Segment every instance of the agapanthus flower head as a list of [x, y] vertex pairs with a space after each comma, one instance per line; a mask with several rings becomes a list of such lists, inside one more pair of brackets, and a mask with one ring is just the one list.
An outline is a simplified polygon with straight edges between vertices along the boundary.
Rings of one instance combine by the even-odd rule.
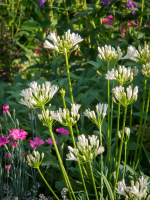
[[128, 140], [130, 136], [130, 128], [129, 127], [125, 127], [125, 133], [127, 134], [123, 135], [122, 135], [122, 131], [120, 132], [119, 130], [118, 133], [118, 137], [121, 139], [123, 136], [123, 142], [126, 143], [127, 143]]
[[58, 86], [53, 85], [52, 86], [50, 82], [46, 81], [44, 85], [44, 82], [41, 87], [41, 85], [38, 85], [38, 83], [34, 81], [35, 82], [33, 82], [29, 84], [30, 88], [23, 90], [20, 95], [24, 97], [20, 100], [20, 103], [29, 107], [29, 108], [40, 107], [48, 103], [53, 97], [58, 90], [59, 89]]
[[78, 48], [77, 44], [83, 41], [83, 40], [80, 35], [73, 33], [71, 35], [70, 31], [69, 29], [66, 33], [65, 31], [65, 35], [61, 36], [63, 37], [61, 39], [58, 35], [57, 37], [55, 31], [46, 37], [54, 43], [52, 44], [46, 40], [44, 43], [44, 48], [53, 49], [54, 49], [59, 52], [61, 53], [65, 53], [70, 52], [73, 48], [74, 46], [74, 50]]
[[98, 53], [99, 58], [107, 61], [111, 61], [116, 62], [121, 59], [122, 59], [122, 54], [121, 50], [119, 46], [118, 45], [117, 50], [109, 45], [110, 46], [105, 45], [105, 46], [100, 48], [99, 46], [98, 49], [99, 55]]
[[116, 104], [117, 103], [116, 100], [122, 105], [125, 107], [137, 100], [138, 87], [136, 85], [133, 91], [132, 90], [131, 86], [130, 86], [126, 88], [126, 92], [124, 91], [124, 87], [121, 86], [117, 87], [119, 86], [115, 87], [116, 88], [112, 89], [113, 94], [114, 92], [115, 98], [113, 98], [113, 100]]
[[4, 106], [3, 104], [3, 114], [6, 115], [6, 113], [9, 109], [9, 105], [5, 104]]
[[96, 116], [95, 111], [90, 111], [90, 110], [89, 108], [85, 110], [84, 114], [83, 112], [84, 116], [85, 116], [89, 118], [92, 122], [98, 126], [101, 126], [102, 124], [107, 111], [108, 106], [109, 105], [100, 103], [96, 105], [96, 111], [97, 115]]
[[[53, 142], [51, 139], [51, 138], [47, 138], [49, 139], [45, 140], [50, 146], [55, 144]], [[55, 139], [55, 143], [58, 144], [58, 143]]]
[[[48, 108], [45, 112], [45, 115], [43, 111], [42, 110], [42, 114], [38, 114], [38, 115], [39, 120], [44, 124], [42, 125], [49, 126], [50, 123], [51, 126], [55, 123], [51, 115], [55, 112], [54, 111], [50, 111]], [[50, 104], [49, 106], [51, 106]]]
[[10, 171], [11, 165], [12, 164], [5, 166], [5, 167], [8, 173]]
[[70, 134], [69, 131], [63, 128], [58, 128], [60, 129], [56, 129], [56, 132], [63, 134], [65, 134], [69, 135]]
[[150, 78], [150, 61], [148, 64], [147, 62], [145, 66], [144, 64], [142, 65], [143, 69], [141, 70], [143, 75], [146, 77]]
[[40, 159], [40, 153], [37, 151], [33, 151], [34, 155], [35, 156], [31, 155], [27, 155], [27, 160], [29, 165], [34, 168], [38, 168], [40, 165], [44, 157], [44, 153], [42, 153], [41, 160]]
[[39, 4], [40, 7], [44, 7], [44, 2], [45, 4], [46, 0], [40, 0], [39, 3]]
[[107, 71], [107, 74], [105, 74], [106, 78], [106, 79], [113, 80], [117, 80], [117, 82], [121, 85], [126, 84], [130, 82], [132, 82], [133, 78], [133, 72], [131, 72], [131, 67], [126, 68], [123, 66], [119, 66], [118, 70], [116, 70], [112, 69], [111, 71]]
[[81, 105], [77, 104], [71, 104], [71, 112], [67, 109], [63, 109], [59, 108], [59, 110], [53, 113], [51, 114], [53, 115], [51, 115], [54, 120], [59, 121], [62, 125], [67, 126], [72, 126], [79, 120], [80, 116], [78, 113], [79, 109]]
[[2, 146], [10, 142], [10, 140], [8, 140], [8, 137], [3, 136], [1, 137], [0, 138], [0, 146]]
[[43, 143], [44, 145], [44, 141], [38, 137], [34, 137], [36, 138], [33, 138], [33, 140], [30, 140], [30, 145], [32, 148], [36, 148], [37, 146], [41, 146]]
[[137, 49], [136, 51], [135, 47], [129, 46], [127, 50], [127, 54], [121, 59], [129, 59], [137, 62], [138, 61], [137, 56], [138, 58]]
[[67, 154], [67, 159], [65, 160], [74, 160], [82, 163], [90, 161], [94, 158], [99, 154], [103, 153], [104, 151], [104, 147], [100, 146], [99, 145], [99, 140], [97, 138], [98, 136], [93, 135], [88, 137], [89, 139], [89, 143], [87, 138], [85, 138], [85, 135], [81, 134], [83, 135], [78, 136], [78, 140], [77, 145], [78, 149], [74, 148], [73, 148], [70, 146], [68, 146], [69, 152], [69, 154]]
[[8, 131], [10, 132], [9, 138], [12, 139], [18, 140], [19, 139], [25, 139], [27, 137], [28, 133], [22, 129], [13, 129]]

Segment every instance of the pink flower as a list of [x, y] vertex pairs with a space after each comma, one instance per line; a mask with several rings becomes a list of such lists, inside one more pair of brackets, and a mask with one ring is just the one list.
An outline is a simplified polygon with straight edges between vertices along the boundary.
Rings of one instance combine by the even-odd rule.
[[128, 26], [131, 26], [132, 25], [129, 21], [128, 24]]
[[10, 133], [9, 138], [12, 139], [18, 140], [19, 139], [25, 139], [28, 134], [27, 132], [22, 129], [13, 129], [8, 131], [10, 131]]
[[6, 115], [7, 110], [8, 112], [9, 106], [10, 105], [5, 105], [7, 104], [3, 105], [3, 114]]
[[70, 134], [69, 131], [68, 131], [63, 128], [58, 128], [60, 129], [56, 129], [56, 132], [58, 132], [62, 134], [68, 134], [66, 135]]
[[7, 158], [11, 158], [11, 155], [10, 154], [6, 154]]
[[34, 148], [38, 146], [42, 146], [40, 145], [44, 144], [44, 141], [38, 137], [34, 138], [32, 139], [34, 140], [30, 140], [30, 145], [33, 149]]
[[121, 40], [123, 38], [118, 38], [118, 40]]
[[6, 140], [9, 138], [7, 137], [2, 136], [0, 139], [0, 146], [4, 146], [3, 145], [10, 142], [10, 140]]
[[103, 23], [105, 24], [110, 20], [108, 18], [103, 18]]
[[6, 166], [5, 167], [7, 171], [8, 173], [11, 167], [11, 164]]
[[13, 147], [15, 147], [13, 148], [17, 147], [17, 142], [13, 141], [15, 142], [11, 142], [12, 146]]
[[[52, 140], [50, 139], [52, 138], [47, 138], [49, 139], [45, 140], [48, 144], [53, 145], [54, 144]], [[56, 144], [58, 144], [58, 143], [55, 139]]]
[[113, 16], [111, 15], [109, 15], [108, 18], [109, 20], [113, 20]]

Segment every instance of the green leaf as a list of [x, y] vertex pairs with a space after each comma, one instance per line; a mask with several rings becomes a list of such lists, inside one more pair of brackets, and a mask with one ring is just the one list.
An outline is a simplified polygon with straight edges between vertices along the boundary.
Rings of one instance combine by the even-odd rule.
[[100, 64], [96, 62], [92, 61], [89, 61], [85, 63], [87, 63], [93, 65], [95, 70], [97, 70], [100, 66]]
[[143, 149], [149, 163], [150, 163], [150, 156], [144, 145], [142, 145]]
[[103, 173], [102, 172], [102, 176], [106, 186], [111, 200], [114, 200], [114, 196], [112, 190], [108, 181]]

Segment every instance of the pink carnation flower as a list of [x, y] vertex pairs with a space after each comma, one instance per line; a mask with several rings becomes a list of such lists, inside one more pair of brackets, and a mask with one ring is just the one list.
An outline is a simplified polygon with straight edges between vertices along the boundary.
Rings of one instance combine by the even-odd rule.
[[10, 154], [6, 154], [7, 158], [11, 158], [11, 155]]
[[3, 145], [10, 142], [11, 141], [7, 139], [9, 138], [7, 137], [2, 136], [0, 139], [0, 146], [4, 146]]
[[30, 140], [30, 145], [33, 149], [34, 148], [38, 146], [42, 146], [40, 145], [44, 144], [44, 141], [38, 137], [34, 137], [36, 138], [33, 138], [33, 140]]
[[108, 18], [109, 20], [113, 20], [113, 15], [109, 15]]
[[62, 134], [70, 134], [68, 130], [63, 129], [65, 128], [60, 128], [55, 130], [57, 131], [55, 132], [58, 132]]
[[11, 167], [11, 164], [6, 166], [5, 167], [7, 171], [8, 173]]
[[17, 142], [13, 141], [15, 142], [11, 142], [12, 146], [13, 147], [15, 147], [13, 148], [17, 147]]
[[[47, 138], [49, 139], [45, 140], [48, 144], [53, 145], [54, 145], [53, 140], [52, 142], [51, 138]], [[56, 144], [58, 144], [58, 143], [55, 139]]]
[[8, 112], [9, 106], [10, 105], [5, 105], [7, 104], [3, 105], [3, 114], [6, 115], [7, 110]]
[[9, 138], [12, 139], [18, 140], [19, 139], [25, 139], [28, 134], [27, 132], [22, 129], [13, 129], [8, 131], [10, 131], [10, 133]]
[[103, 18], [103, 23], [105, 24], [110, 20], [108, 18]]

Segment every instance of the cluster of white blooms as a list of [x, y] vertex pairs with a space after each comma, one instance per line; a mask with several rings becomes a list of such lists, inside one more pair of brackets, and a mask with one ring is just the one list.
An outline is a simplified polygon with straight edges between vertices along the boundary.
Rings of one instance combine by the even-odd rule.
[[138, 62], [142, 64], [146, 64], [146, 63], [150, 62], [150, 53], [149, 46], [147, 45], [143, 48], [145, 49], [141, 49], [141, 47], [139, 46], [137, 51], [135, 48], [136, 47], [129, 46], [127, 52], [127, 54], [121, 59], [130, 59], [134, 61]]
[[100, 59], [105, 59], [103, 60], [110, 61], [117, 62], [117, 61], [122, 59], [122, 54], [121, 50], [119, 46], [118, 45], [117, 50], [109, 45], [110, 46], [105, 45], [105, 46], [100, 48], [99, 46], [98, 49], [99, 54], [98, 55]]
[[84, 114], [83, 112], [84, 116], [88, 117], [93, 123], [94, 123], [98, 126], [102, 125], [103, 121], [107, 111], [108, 105], [109, 104], [102, 104], [100, 103], [96, 105], [96, 110], [97, 114], [96, 116], [95, 111], [90, 111], [90, 110], [89, 108], [85, 110]]
[[44, 157], [44, 153], [42, 153], [41, 161], [40, 158], [40, 153], [37, 151], [33, 151], [34, 155], [35, 156], [31, 155], [27, 155], [28, 164], [32, 167], [34, 168], [38, 168], [40, 165]]
[[113, 96], [113, 100], [116, 104], [117, 103], [116, 100], [125, 107], [137, 100], [138, 87], [136, 85], [133, 91], [132, 93], [132, 89], [131, 86], [130, 86], [126, 88], [126, 92], [124, 92], [124, 87], [120, 86], [118, 87], [116, 87], [112, 89], [113, 94], [114, 92], [115, 98]]
[[116, 70], [112, 69], [111, 71], [107, 71], [107, 74], [105, 74], [106, 78], [106, 79], [113, 80], [117, 80], [117, 83], [118, 81], [120, 85], [126, 84], [130, 82], [132, 82], [133, 78], [133, 72], [131, 72], [131, 68], [130, 67], [126, 68], [124, 66], [120, 67], [122, 66], [119, 66], [118, 70]]
[[144, 64], [142, 65], [143, 69], [141, 70], [143, 75], [146, 77], [150, 78], [150, 61], [148, 64], [147, 62], [145, 66]]
[[85, 138], [85, 135], [81, 134], [83, 135], [78, 136], [78, 140], [77, 145], [78, 149], [73, 148], [70, 146], [68, 146], [69, 151], [70, 151], [68, 155], [67, 153], [67, 159], [65, 160], [74, 160], [82, 163], [90, 161], [94, 158], [99, 154], [103, 153], [104, 151], [104, 147], [100, 146], [99, 145], [99, 140], [97, 140], [97, 137], [99, 136], [91, 135], [93, 136], [88, 136], [90, 143], [89, 145], [88, 141], [89, 140]]
[[[126, 137], [123, 138], [124, 142], [126, 143], [128, 140], [130, 136], [130, 128], [126, 127], [125, 128]], [[118, 131], [118, 136], [121, 140], [121, 136], [122, 132], [120, 134], [120, 131]]]
[[[147, 195], [146, 190], [147, 190], [147, 186], [150, 182], [148, 182], [148, 176], [145, 180], [143, 177], [143, 175], [140, 179], [139, 177], [139, 182], [137, 181], [134, 186], [134, 182], [132, 179], [131, 184], [131, 188], [130, 186], [126, 187], [126, 185], [124, 179], [121, 181], [117, 182], [118, 188], [116, 188], [116, 193], [120, 194], [126, 197], [125, 199], [128, 200], [130, 197], [130, 199], [134, 199], [141, 200], [143, 198], [145, 199]], [[147, 198], [147, 200], [149, 200], [150, 198], [150, 194]]]
[[46, 40], [44, 43], [44, 48], [53, 49], [61, 53], [68, 52], [75, 46], [74, 50], [76, 50], [78, 47], [78, 43], [83, 41], [83, 40], [80, 35], [74, 33], [70, 34], [70, 30], [69, 29], [66, 33], [65, 31], [65, 35], [64, 37], [63, 35], [61, 40], [59, 36], [58, 35], [57, 37], [55, 32], [49, 34], [47, 38], [53, 42], [53, 44], [52, 44]]
[[[79, 109], [81, 105], [77, 104], [71, 104], [71, 112], [67, 109], [63, 109], [63, 111], [60, 107], [58, 111], [52, 113], [51, 116], [51, 117], [57, 121], [59, 121], [62, 125], [67, 126], [72, 126], [79, 120], [80, 116], [78, 113]], [[71, 113], [71, 117], [70, 115]]]
[[29, 107], [30, 108], [36, 107], [40, 107], [44, 105], [50, 101], [59, 88], [58, 86], [53, 85], [52, 86], [50, 82], [46, 81], [45, 84], [43, 82], [42, 86], [37, 84], [37, 82], [33, 81], [35, 82], [33, 82], [29, 84], [30, 88], [23, 90], [20, 95], [24, 97], [24, 100], [23, 97], [20, 101], [20, 103]]
[[[54, 111], [50, 111], [48, 108], [45, 112], [45, 116], [43, 111], [42, 110], [42, 114], [38, 114], [39, 121], [40, 120], [43, 124], [43, 125], [47, 126], [50, 124], [53, 125], [53, 119], [51, 115], [55, 112]], [[49, 122], [49, 124], [47, 123]], [[48, 119], [48, 122], [47, 121]]]

